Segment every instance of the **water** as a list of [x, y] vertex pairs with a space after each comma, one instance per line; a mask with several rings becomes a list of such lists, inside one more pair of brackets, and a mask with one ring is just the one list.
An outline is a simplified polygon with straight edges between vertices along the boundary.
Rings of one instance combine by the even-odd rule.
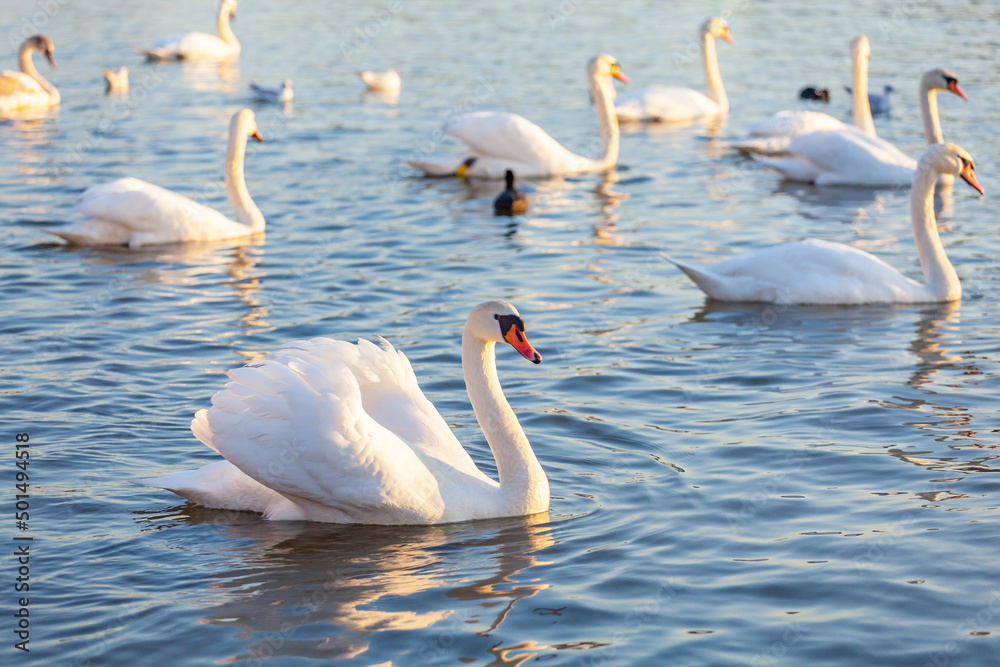
[[[14, 433], [31, 437], [31, 653], [13, 649], [14, 559], [3, 548], [4, 664], [306, 664], [322, 658], [348, 665], [492, 665], [828, 664], [985, 665], [1000, 662], [997, 511], [1000, 242], [997, 232], [1000, 147], [992, 121], [1000, 101], [993, 59], [1000, 20], [989, 6], [952, 2], [874, 7], [850, 1], [797, 10], [791, 3], [632, 3], [359, 3], [331, 10], [325, 3], [243, 3], [235, 28], [245, 52], [235, 68], [143, 66], [132, 49], [179, 30], [213, 28], [213, 3], [64, 3], [48, 18], [40, 4], [5, 1], [4, 36], [35, 19], [55, 42], [62, 107], [38, 120], [0, 123], [0, 202], [6, 238], [1, 250], [5, 480], [12, 495]], [[515, 302], [544, 361], [537, 367], [502, 349], [498, 361], [504, 388], [550, 478], [553, 500], [548, 515], [423, 529], [269, 523], [254, 515], [205, 510], [129, 480], [197, 467], [216, 458], [187, 431], [190, 419], [224, 383], [224, 372], [295, 338], [385, 336], [409, 355], [424, 388], [484, 470], [495, 470], [460, 380], [459, 337], [468, 309], [489, 297]], [[892, 118], [877, 120], [878, 132], [914, 155], [923, 143], [913, 91], [922, 71], [943, 65], [955, 70], [971, 101], [940, 95], [945, 135], [975, 155], [986, 198], [960, 183], [945, 204], [942, 237], [966, 290], [960, 305], [804, 309], [712, 304], [658, 253], [707, 262], [787, 240], [814, 236], [868, 248], [913, 277], [921, 274], [909, 232], [907, 193], [789, 186], [725, 148], [755, 118], [797, 104], [797, 90], [809, 84], [832, 88], [831, 113], [847, 119], [848, 41], [863, 31], [872, 39], [872, 83], [900, 88]], [[582, 69], [598, 50], [614, 53], [636, 85], [672, 81], [703, 87], [699, 64], [685, 59], [697, 25], [710, 14], [729, 10], [736, 46], [718, 45], [732, 108], [729, 122], [718, 127], [636, 128], [625, 132], [618, 174], [526, 183], [533, 207], [524, 218], [494, 218], [490, 204], [498, 186], [420, 179], [399, 164], [414, 151], [436, 147], [439, 122], [456, 109], [510, 109], [536, 121], [572, 149], [585, 151], [597, 134]], [[133, 174], [230, 212], [219, 184], [228, 117], [248, 102], [248, 81], [272, 85], [287, 77], [296, 83], [294, 108], [254, 106], [265, 140], [247, 158], [247, 181], [269, 224], [265, 242], [148, 249], [65, 249], [43, 230], [75, 218], [73, 199], [91, 184]], [[398, 66], [405, 80], [398, 106], [362, 95], [354, 70]], [[104, 66], [132, 68], [132, 105], [102, 97]]]

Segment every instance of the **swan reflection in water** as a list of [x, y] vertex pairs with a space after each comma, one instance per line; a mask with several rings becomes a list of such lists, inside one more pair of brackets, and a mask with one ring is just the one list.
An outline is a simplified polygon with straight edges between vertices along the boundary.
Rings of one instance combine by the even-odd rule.
[[[544, 563], [537, 553], [553, 544], [548, 513], [519, 518], [422, 527], [342, 525], [299, 522], [266, 522], [252, 515], [186, 505], [168, 510], [169, 517], [185, 524], [216, 523], [224, 526], [219, 539], [225, 540], [226, 558], [211, 576], [203, 623], [232, 626], [246, 643], [242, 652], [228, 661], [282, 657], [345, 659], [375, 650], [370, 661], [389, 660], [396, 650], [382, 657], [372, 645], [381, 632], [419, 631], [440, 623], [437, 632], [416, 633], [410, 640], [414, 665], [440, 649], [438, 638], [476, 632], [484, 636], [498, 629], [517, 602], [549, 587], [524, 571]], [[137, 520], [163, 529], [164, 515], [141, 518]]]

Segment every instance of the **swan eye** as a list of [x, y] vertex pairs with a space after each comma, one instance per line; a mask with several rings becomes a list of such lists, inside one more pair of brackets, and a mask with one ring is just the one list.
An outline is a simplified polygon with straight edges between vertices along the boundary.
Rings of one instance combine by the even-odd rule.
[[516, 336], [519, 341], [523, 342], [522, 332], [524, 331], [524, 322], [519, 316], [513, 315], [501, 315], [495, 314], [494, 317], [499, 323], [502, 337], [507, 338], [509, 331], [513, 328]]

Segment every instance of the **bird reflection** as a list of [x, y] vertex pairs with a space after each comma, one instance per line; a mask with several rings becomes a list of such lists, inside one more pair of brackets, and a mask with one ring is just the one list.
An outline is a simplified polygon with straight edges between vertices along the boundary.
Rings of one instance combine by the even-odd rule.
[[[441, 631], [457, 634], [478, 624], [485, 635], [499, 628], [516, 602], [548, 587], [541, 583], [519, 584], [519, 573], [542, 563], [536, 553], [552, 545], [548, 513], [519, 518], [427, 527], [371, 526], [268, 522], [248, 514], [213, 510], [186, 505], [169, 511], [169, 516], [186, 524], [215, 523], [224, 526], [222, 533], [229, 552], [217, 571], [210, 575], [212, 596], [203, 609], [206, 616], [202, 622], [236, 627], [246, 642], [242, 654], [231, 657], [231, 661], [275, 656], [331, 659], [350, 658], [366, 652], [380, 632], [425, 629], [461, 612], [461, 620], [450, 620]], [[162, 529], [164, 516], [141, 516], [138, 520]], [[489, 609], [498, 602], [505, 605], [481, 620], [475, 608]], [[477, 605], [447, 603], [444, 598]]]
[[915, 387], [920, 387], [928, 383], [939, 370], [953, 367], [964, 359], [961, 355], [953, 354], [942, 344], [948, 340], [948, 331], [954, 329], [958, 321], [960, 302], [956, 301], [933, 306], [922, 311], [920, 319], [916, 322], [916, 336], [908, 348], [920, 359], [906, 384]]

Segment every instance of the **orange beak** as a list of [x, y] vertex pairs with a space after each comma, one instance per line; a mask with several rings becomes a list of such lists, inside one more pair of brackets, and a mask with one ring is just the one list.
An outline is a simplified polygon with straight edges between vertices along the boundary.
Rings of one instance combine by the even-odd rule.
[[508, 331], [504, 339], [520, 353], [523, 357], [536, 364], [540, 363], [542, 359], [541, 355], [537, 352], [524, 336], [523, 332], [512, 326]]
[[967, 165], [960, 171], [960, 177], [964, 180], [971, 186], [978, 191], [981, 195], [985, 194], [984, 189], [976, 178], [971, 165]]
[[262, 137], [257, 129], [250, 135], [255, 141], [260, 142], [262, 142]]
[[620, 67], [616, 64], [612, 70], [612, 76], [613, 76], [621, 81], [626, 84], [630, 84], [630, 79], [621, 71]]
[[728, 44], [732, 45], [736, 44], [731, 34], [727, 28], [722, 35], [722, 39], [724, 39]]
[[949, 81], [947, 89], [967, 101], [968, 99], [966, 95], [959, 85], [958, 81]]

